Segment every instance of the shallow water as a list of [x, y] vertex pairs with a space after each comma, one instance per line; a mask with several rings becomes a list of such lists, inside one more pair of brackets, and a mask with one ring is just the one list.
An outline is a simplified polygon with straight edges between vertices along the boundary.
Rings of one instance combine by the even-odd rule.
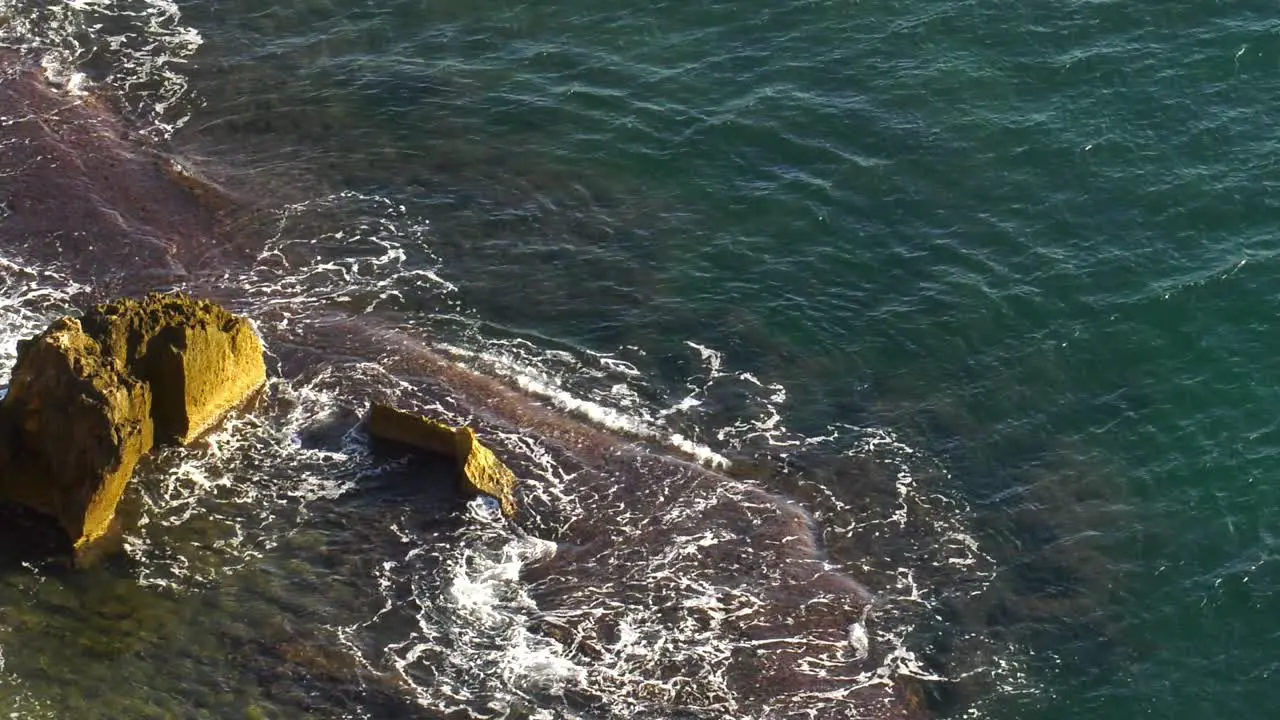
[[[1275, 222], [1271, 207], [1277, 50], [1271, 8], [1212, 4], [787, 2], [518, 6], [482, 3], [107, 3], [9, 7], [8, 40], [45, 59], [45, 75], [123, 112], [128, 148], [155, 141], [217, 190], [159, 240], [177, 248], [165, 280], [226, 299], [264, 329], [279, 378], [263, 404], [209, 447], [163, 457], [138, 479], [129, 558], [89, 577], [13, 569], [8, 592], [36, 597], [1, 640], [10, 700], [20, 713], [81, 714], [75, 698], [106, 697], [100, 717], [241, 713], [252, 704], [272, 716], [701, 717], [852, 716], [847, 700], [901, 692], [903, 678], [940, 678], [922, 691], [941, 713], [990, 718], [1250, 716], [1274, 703], [1275, 541], [1268, 286]], [[513, 531], [425, 490], [388, 458], [367, 455], [356, 421], [365, 401], [378, 393], [482, 423], [525, 479], [526, 511]], [[21, 337], [86, 298], [161, 281], [118, 272], [116, 256], [27, 239], [5, 246], [6, 337]], [[845, 588], [835, 611], [809, 618], [795, 602], [838, 591], [794, 582], [770, 537], [814, 541], [809, 555], [874, 593], [866, 661], [848, 632], [862, 617], [860, 591]], [[731, 482], [642, 454], [615, 455], [573, 418], [734, 470]], [[441, 362], [446, 357], [543, 399], [537, 412]], [[110, 668], [74, 640], [91, 628], [111, 639]], [[771, 668], [759, 688], [743, 681], [742, 668]], [[789, 621], [800, 649], [774, 652]]]

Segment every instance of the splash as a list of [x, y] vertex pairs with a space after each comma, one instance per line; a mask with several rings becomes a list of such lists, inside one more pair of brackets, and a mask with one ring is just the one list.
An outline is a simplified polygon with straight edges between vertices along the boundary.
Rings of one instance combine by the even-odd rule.
[[[207, 586], [230, 573], [240, 571], [270, 553], [284, 536], [307, 521], [309, 503], [341, 497], [358, 485], [360, 473], [370, 468], [366, 445], [349, 418], [337, 417], [344, 405], [343, 390], [349, 380], [346, 373], [360, 373], [358, 366], [339, 375], [334, 368], [323, 368], [313, 376], [288, 382], [273, 378], [252, 410], [229, 417], [220, 427], [190, 447], [165, 449], [151, 472], [140, 475], [133, 485], [142, 509], [125, 539], [126, 550], [136, 564], [137, 581], [142, 584], [182, 591]], [[334, 422], [345, 423], [336, 447], [311, 447], [302, 439], [311, 428], [331, 426]]]

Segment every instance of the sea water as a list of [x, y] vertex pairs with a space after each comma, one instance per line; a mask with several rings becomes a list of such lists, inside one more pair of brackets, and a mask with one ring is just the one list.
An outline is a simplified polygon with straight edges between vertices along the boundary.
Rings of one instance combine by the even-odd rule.
[[[1275, 253], [1276, 123], [1270, 111], [1280, 85], [1275, 8], [1253, 3], [833, 2], [178, 2], [5, 2], [5, 43], [22, 49], [66, 99], [106, 97], [134, 134], [193, 168], [230, 198], [218, 239], [232, 260], [191, 267], [179, 285], [225, 296], [267, 334], [276, 372], [262, 403], [191, 450], [167, 452], [142, 471], [127, 502], [127, 558], [87, 574], [28, 564], [5, 570], [3, 700], [16, 716], [337, 717], [853, 717], [863, 687], [910, 696], [942, 715], [988, 718], [1258, 717], [1277, 702], [1277, 462], [1269, 274]], [[575, 465], [543, 433], [495, 423], [488, 434], [521, 474], [525, 512], [514, 527], [414, 480], [431, 469], [371, 455], [357, 421], [368, 396], [380, 394], [457, 421], [484, 420], [485, 402], [432, 391], [425, 352], [523, 391], [539, 408], [727, 475], [661, 464]], [[17, 241], [3, 253], [5, 349], [116, 280], [83, 276]], [[851, 604], [804, 615], [799, 597], [839, 597], [776, 569], [797, 560], [768, 543], [804, 537]], [[790, 656], [804, 682], [743, 680], [741, 667]]]

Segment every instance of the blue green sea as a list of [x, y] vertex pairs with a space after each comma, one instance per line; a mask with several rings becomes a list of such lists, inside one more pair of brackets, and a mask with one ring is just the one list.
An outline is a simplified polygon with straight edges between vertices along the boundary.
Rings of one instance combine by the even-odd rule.
[[[121, 205], [132, 175], [83, 174], [62, 201], [122, 220], [131, 237], [153, 226], [156, 250], [111, 260], [112, 238], [50, 212], [22, 227], [0, 212], [0, 322], [6, 375], [16, 341], [91, 300], [163, 284], [220, 299], [254, 319], [268, 344], [273, 377], [262, 400], [197, 447], [167, 451], [140, 471], [125, 502], [125, 552], [83, 572], [6, 555], [0, 566], [0, 709], [17, 718], [972, 718], [986, 720], [1266, 719], [1280, 705], [1280, 333], [1272, 340], [1280, 298], [1280, 13], [1272, 2], [1044, 0], [558, 0], [0, 0], [0, 68], [38, 74], [67, 110], [44, 124], [75, 138], [74, 111], [99, 116], [113, 139], [63, 143], [68, 158], [164, 156], [202, 179], [218, 198], [206, 225], [162, 224]], [[433, 470], [369, 453], [358, 419], [372, 396], [475, 424], [520, 475], [522, 512], [513, 524], [421, 483]], [[0, 107], [0, 195], [34, 166], [80, 172], [16, 131], [35, 122], [17, 106]], [[438, 379], [448, 362], [475, 373], [451, 384]], [[165, 255], [164, 277], [138, 274]]]

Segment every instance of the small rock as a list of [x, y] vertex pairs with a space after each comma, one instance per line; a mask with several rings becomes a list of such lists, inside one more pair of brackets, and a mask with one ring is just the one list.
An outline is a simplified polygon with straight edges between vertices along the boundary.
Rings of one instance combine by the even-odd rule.
[[468, 427], [456, 428], [420, 415], [401, 410], [381, 403], [374, 403], [368, 417], [368, 430], [372, 438], [406, 445], [456, 459], [460, 473], [459, 486], [464, 493], [490, 496], [496, 500], [505, 516], [514, 516], [516, 509], [514, 495], [516, 480], [514, 473], [486, 447], [479, 442], [474, 431]]

